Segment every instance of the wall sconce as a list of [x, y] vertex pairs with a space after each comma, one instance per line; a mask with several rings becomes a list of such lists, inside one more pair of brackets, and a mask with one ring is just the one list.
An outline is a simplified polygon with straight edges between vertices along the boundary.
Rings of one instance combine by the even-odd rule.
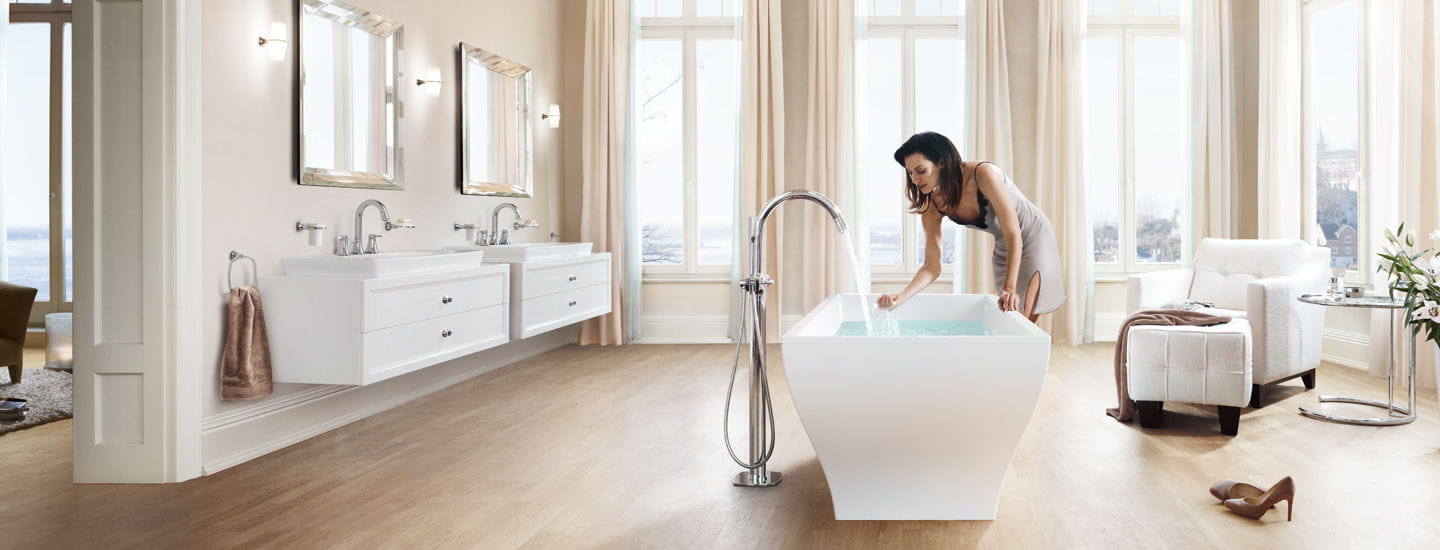
[[269, 58], [273, 61], [285, 61], [288, 42], [286, 23], [277, 21], [272, 23], [269, 31], [266, 35], [260, 36], [258, 42], [260, 46], [268, 51]]
[[541, 114], [541, 120], [548, 120], [549, 126], [551, 128], [558, 128], [560, 120], [560, 110], [558, 104], [551, 104], [546, 112]]
[[436, 98], [440, 96], [442, 83], [440, 69], [437, 67], [432, 67], [426, 72], [425, 77], [416, 80], [416, 84], [426, 91], [428, 97]]

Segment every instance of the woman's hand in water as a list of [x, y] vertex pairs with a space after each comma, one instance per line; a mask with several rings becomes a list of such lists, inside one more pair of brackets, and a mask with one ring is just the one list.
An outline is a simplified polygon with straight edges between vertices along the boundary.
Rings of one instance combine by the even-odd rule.
[[997, 302], [1001, 311], [1018, 311], [1020, 307], [1020, 303], [1019, 296], [1012, 290], [1006, 290], [1002, 289], [999, 294]]
[[883, 309], [891, 309], [898, 306], [903, 300], [903, 296], [899, 294], [882, 294], [877, 301], [877, 306]]

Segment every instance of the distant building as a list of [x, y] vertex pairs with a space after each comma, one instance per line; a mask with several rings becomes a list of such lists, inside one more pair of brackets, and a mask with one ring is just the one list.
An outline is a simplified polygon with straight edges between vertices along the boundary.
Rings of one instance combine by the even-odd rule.
[[1331, 249], [1332, 255], [1331, 259], [1332, 267], [1347, 268], [1357, 264], [1359, 250], [1358, 231], [1348, 224], [1323, 223], [1321, 227], [1326, 242], [1325, 246]]

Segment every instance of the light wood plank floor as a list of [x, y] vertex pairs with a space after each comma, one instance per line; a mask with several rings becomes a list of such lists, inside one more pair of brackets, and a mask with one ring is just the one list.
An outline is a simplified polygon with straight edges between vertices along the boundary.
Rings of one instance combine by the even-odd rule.
[[[0, 528], [7, 547], [485, 547], [489, 548], [898, 547], [1383, 547], [1440, 541], [1440, 425], [1433, 389], [1421, 392], [1421, 419], [1410, 426], [1382, 428], [1330, 424], [1299, 417], [1295, 406], [1313, 403], [1317, 391], [1305, 392], [1297, 381], [1280, 389], [1266, 408], [1244, 411], [1238, 438], [1221, 436], [1212, 409], [1168, 405], [1168, 428], [1148, 432], [1105, 418], [1102, 408], [1113, 405], [1109, 344], [1056, 348], [1041, 401], [1010, 467], [996, 522], [836, 522], [822, 472], [796, 417], [781, 372], [774, 373], [780, 440], [772, 465], [787, 476], [779, 487], [763, 490], [734, 488], [728, 481], [738, 469], [727, 457], [719, 434], [730, 346], [636, 346], [606, 349], [567, 347], [489, 374], [208, 477], [167, 486], [82, 486], [70, 484], [70, 421], [54, 423], [0, 437], [0, 468], [5, 478], [0, 504]], [[1285, 475], [1295, 476], [1299, 505], [1292, 523], [1278, 509], [1256, 522], [1230, 514], [1206, 492], [1211, 483], [1226, 476], [1266, 485]], [[1384, 396], [1384, 384], [1350, 368], [1324, 365], [1318, 378], [1321, 391]], [[770, 355], [780, 368], [779, 348]]]

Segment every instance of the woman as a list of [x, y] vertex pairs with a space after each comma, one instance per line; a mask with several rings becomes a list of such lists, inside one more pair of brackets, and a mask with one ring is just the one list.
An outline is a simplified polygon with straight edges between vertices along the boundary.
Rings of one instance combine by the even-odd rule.
[[1033, 324], [1039, 315], [1057, 310], [1067, 300], [1060, 282], [1060, 260], [1050, 221], [994, 164], [987, 161], [965, 162], [951, 141], [939, 133], [925, 132], [914, 135], [895, 151], [893, 159], [907, 170], [906, 194], [912, 213], [920, 213], [925, 235], [925, 262], [901, 294], [883, 294], [876, 303], [883, 308], [894, 308], [927, 287], [941, 274], [942, 215], [958, 224], [987, 232], [996, 237], [992, 259], [1000, 310], [1021, 311]]

